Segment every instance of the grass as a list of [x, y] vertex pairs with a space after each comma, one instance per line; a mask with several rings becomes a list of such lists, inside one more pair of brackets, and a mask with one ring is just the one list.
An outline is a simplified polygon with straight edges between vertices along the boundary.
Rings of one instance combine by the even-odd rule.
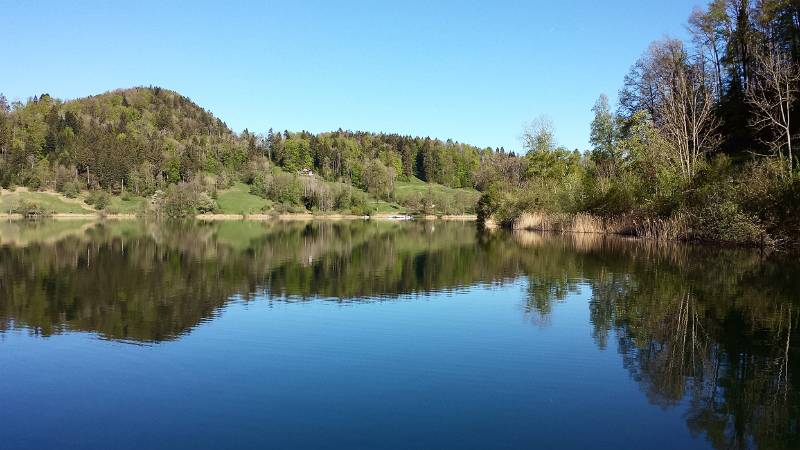
[[473, 194], [478, 196], [480, 195], [478, 191], [473, 189], [459, 188], [453, 188], [435, 183], [428, 183], [414, 177], [407, 181], [397, 181], [395, 184], [395, 194], [408, 194], [419, 193], [423, 194], [427, 193], [429, 189], [433, 192], [454, 195], [457, 193], [464, 193]]
[[387, 202], [383, 200], [377, 200], [373, 198], [368, 199], [369, 206], [373, 209], [375, 213], [383, 214], [387, 213], [392, 214], [392, 213], [397, 214], [405, 213], [406, 209], [400, 205], [394, 202]]
[[145, 198], [132, 195], [126, 200], [119, 196], [113, 195], [106, 209], [110, 214], [135, 214], [144, 210], [147, 206], [148, 202]]
[[0, 211], [7, 212], [23, 201], [39, 205], [47, 210], [57, 214], [73, 213], [74, 214], [87, 214], [95, 212], [84, 206], [77, 200], [69, 200], [65, 198], [60, 194], [47, 192], [39, 192], [17, 191], [14, 192], [4, 191], [0, 197]]
[[[471, 189], [458, 189], [432, 183], [426, 183], [416, 178], [409, 181], [398, 181], [395, 185], [395, 201], [389, 202], [371, 197], [368, 200], [370, 208], [377, 214], [401, 214], [415, 212], [409, 205], [429, 196], [433, 196], [437, 213], [460, 213], [466, 206], [474, 208], [480, 193]], [[82, 201], [85, 197], [85, 192], [77, 199], [69, 199], [58, 193], [52, 192], [34, 192], [21, 189], [13, 192], [3, 191], [0, 197], [0, 212], [7, 212], [24, 201], [36, 204], [56, 214], [90, 214], [96, 212]], [[272, 202], [250, 193], [248, 184], [237, 182], [231, 188], [219, 191], [217, 196], [218, 212], [222, 214], [258, 214], [270, 210], [273, 206]], [[111, 195], [106, 211], [111, 214], [136, 214], [146, 209], [148, 201], [146, 198], [132, 195], [125, 199], [117, 195]]]
[[456, 213], [473, 212], [480, 197], [480, 193], [476, 190], [469, 188], [453, 188], [434, 183], [428, 183], [413, 177], [410, 181], [396, 181], [394, 195], [397, 203], [407, 206], [417, 204], [423, 199], [431, 197], [435, 205], [434, 209], [438, 213], [444, 213], [451, 214]]
[[249, 186], [238, 181], [234, 186], [229, 189], [218, 192], [217, 204], [221, 213], [226, 214], [257, 214], [267, 209], [272, 203], [249, 192]]

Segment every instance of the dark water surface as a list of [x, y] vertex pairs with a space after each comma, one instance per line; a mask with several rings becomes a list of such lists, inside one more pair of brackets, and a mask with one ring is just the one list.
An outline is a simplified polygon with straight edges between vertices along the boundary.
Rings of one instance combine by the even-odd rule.
[[226, 223], [206, 224], [46, 222], [0, 224], [0, 449], [155, 449], [298, 448], [321, 449], [444, 449], [605, 448], [611, 449], [800, 448], [800, 394], [794, 383], [800, 369], [800, 269], [795, 259], [744, 250], [662, 245], [585, 235], [479, 234], [472, 223]]

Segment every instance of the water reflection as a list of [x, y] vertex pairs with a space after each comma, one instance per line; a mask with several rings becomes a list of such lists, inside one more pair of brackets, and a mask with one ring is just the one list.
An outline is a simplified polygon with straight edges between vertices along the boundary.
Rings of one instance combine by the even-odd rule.
[[549, 315], [553, 302], [562, 300], [565, 292], [575, 288], [575, 279], [585, 279], [593, 292], [589, 305], [594, 339], [601, 349], [614, 339], [625, 366], [652, 403], [667, 408], [689, 398], [687, 424], [692, 433], [701, 433], [718, 449], [756, 448], [797, 448], [800, 398], [792, 383], [798, 364], [798, 268], [795, 261], [782, 257], [767, 257], [747, 250], [715, 249], [625, 241], [589, 235], [555, 238], [550, 245], [542, 235], [518, 235], [518, 241], [538, 253], [565, 245], [573, 251], [557, 251], [541, 259], [551, 262], [548, 266], [526, 267], [531, 283], [529, 306], [542, 316]]
[[344, 301], [417, 293], [421, 294], [507, 279], [518, 273], [513, 264], [490, 263], [488, 253], [476, 244], [476, 231], [471, 227], [456, 224], [332, 223], [271, 223], [229, 222], [209, 224], [178, 223], [114, 222], [93, 225], [77, 222], [46, 222], [38, 224], [9, 223], [0, 230], [0, 330], [21, 326], [45, 336], [68, 330], [95, 332], [108, 339], [159, 341], [175, 338], [211, 316], [234, 295], [246, 301], [262, 295], [281, 302], [319, 298]]
[[592, 336], [599, 349], [616, 348], [623, 364], [651, 403], [667, 409], [688, 401], [687, 426], [692, 433], [703, 434], [715, 448], [799, 448], [800, 395], [793, 385], [793, 374], [797, 373], [800, 269], [792, 258], [743, 250], [667, 245], [589, 235], [557, 236], [528, 233], [480, 235], [471, 225], [450, 223], [268, 223], [226, 222], [213, 224], [125, 222], [43, 222], [38, 224], [10, 223], [0, 225], [0, 331], [19, 328], [44, 336], [70, 331], [94, 332], [105, 338], [141, 342], [174, 340], [215, 315], [233, 296], [247, 302], [260, 297], [272, 302], [317, 299], [342, 302], [390, 300], [405, 294], [425, 295], [483, 284], [500, 284], [527, 279], [522, 314], [538, 326], [559, 326], [555, 305], [590, 291], [589, 312]]

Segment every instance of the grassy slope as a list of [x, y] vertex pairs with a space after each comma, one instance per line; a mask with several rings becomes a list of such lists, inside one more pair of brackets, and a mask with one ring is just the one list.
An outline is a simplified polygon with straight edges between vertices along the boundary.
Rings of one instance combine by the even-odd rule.
[[63, 213], [84, 214], [89, 214], [95, 212], [87, 206], [76, 199], [68, 199], [57, 193], [45, 192], [29, 192], [20, 190], [14, 192], [4, 191], [0, 197], [0, 212], [6, 212], [23, 201], [37, 204], [57, 214]]
[[136, 214], [145, 210], [149, 202], [145, 198], [136, 196], [130, 196], [126, 201], [120, 196], [112, 196], [108, 206], [107, 206], [106, 211], [111, 214]]
[[[14, 192], [3, 191], [0, 197], [0, 212], [6, 212], [23, 201], [39, 204], [56, 213], [88, 214], [96, 211], [81, 201], [85, 198], [85, 193], [77, 199], [69, 199], [58, 193], [50, 192], [29, 192], [22, 189]], [[271, 209], [272, 202], [249, 193], [249, 185], [239, 182], [230, 188], [219, 192], [217, 200], [220, 212], [224, 214], [257, 214]], [[429, 189], [433, 192], [452, 198], [459, 195], [477, 200], [479, 192], [469, 189], [455, 189], [433, 183], [429, 184], [417, 179], [409, 181], [398, 181], [395, 186], [395, 197], [399, 199], [416, 195], [426, 195]], [[112, 214], [136, 214], [147, 208], [147, 198], [132, 196], [127, 200], [123, 200], [121, 196], [112, 196], [106, 211]], [[371, 198], [370, 203], [377, 213], [405, 213], [407, 209], [396, 202], [388, 202]]]
[[406, 209], [400, 205], [394, 202], [387, 202], [383, 200], [377, 200], [371, 197], [368, 204], [373, 207], [375, 212], [381, 214], [401, 214], [406, 212]]
[[460, 202], [464, 202], [476, 205], [480, 197], [480, 193], [476, 189], [453, 188], [434, 183], [428, 183], [413, 177], [410, 181], [399, 181], [395, 183], [395, 190], [394, 195], [399, 203], [404, 203], [405, 200], [413, 198], [423, 198], [427, 196], [429, 191], [437, 198], [447, 199], [452, 204], [456, 204]]
[[455, 195], [460, 193], [474, 197], [476, 200], [480, 197], [480, 193], [476, 190], [472, 189], [458, 188], [453, 188], [434, 183], [428, 183], [413, 177], [410, 181], [399, 181], [395, 183], [395, 196], [398, 197], [405, 195], [421, 194], [423, 195], [427, 193], [430, 188], [432, 192], [455, 196]]
[[229, 189], [218, 192], [217, 202], [221, 213], [226, 214], [255, 214], [264, 211], [266, 207], [271, 206], [271, 202], [249, 193], [249, 186], [238, 181], [234, 186]]

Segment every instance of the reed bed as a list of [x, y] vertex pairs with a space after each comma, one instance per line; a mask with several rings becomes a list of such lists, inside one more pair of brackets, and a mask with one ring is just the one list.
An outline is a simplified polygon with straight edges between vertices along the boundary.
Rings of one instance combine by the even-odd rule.
[[607, 218], [585, 213], [568, 214], [564, 213], [524, 212], [512, 223], [512, 228], [516, 230], [541, 231], [566, 233], [626, 235], [658, 240], [679, 240], [688, 238], [691, 232], [688, 217], [682, 214], [677, 214], [666, 219], [656, 218], [639, 218], [629, 215]]

